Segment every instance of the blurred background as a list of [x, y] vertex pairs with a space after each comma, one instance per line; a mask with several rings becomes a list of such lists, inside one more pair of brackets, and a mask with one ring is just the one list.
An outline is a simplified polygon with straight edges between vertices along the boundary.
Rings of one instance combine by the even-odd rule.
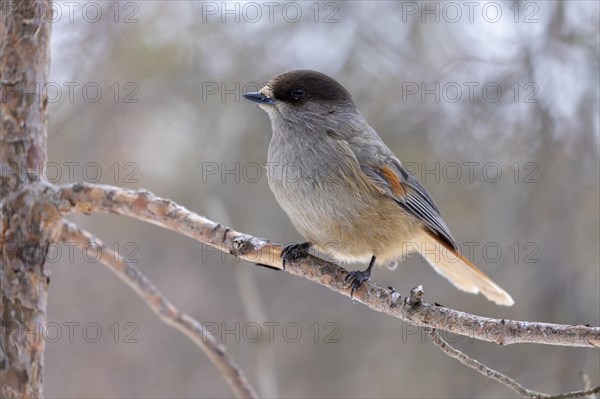
[[[58, 183], [88, 181], [149, 190], [234, 229], [285, 244], [302, 240], [270, 193], [264, 167], [270, 135], [269, 117], [255, 105], [244, 101], [240, 94], [256, 90], [272, 77], [289, 69], [310, 68], [330, 74], [350, 91], [361, 112], [403, 162], [429, 189], [464, 253], [513, 296], [517, 304], [511, 308], [498, 307], [481, 297], [459, 292], [415, 255], [396, 267], [376, 269], [373, 280], [383, 286], [393, 285], [401, 294], [422, 283], [427, 301], [486, 316], [570, 324], [600, 324], [599, 219], [599, 5], [598, 1], [422, 2], [379, 1], [323, 2], [80, 1], [55, 3], [52, 43], [51, 81], [46, 89], [51, 104], [46, 179]], [[450, 359], [425, 340], [425, 333], [303, 279], [257, 267], [160, 228], [113, 214], [70, 218], [128, 257], [183, 311], [206, 323], [245, 371], [256, 388], [266, 397], [513, 397], [517, 394]], [[63, 246], [51, 250], [52, 272], [46, 333], [45, 390], [46, 397], [148, 397], [153, 398], [230, 397], [230, 390], [213, 365], [188, 339], [160, 322], [136, 295], [90, 256]], [[587, 371], [595, 385], [600, 382], [600, 358], [595, 350], [518, 344], [507, 347], [446, 335], [458, 348], [532, 389], [552, 394], [582, 388], [579, 370]]]

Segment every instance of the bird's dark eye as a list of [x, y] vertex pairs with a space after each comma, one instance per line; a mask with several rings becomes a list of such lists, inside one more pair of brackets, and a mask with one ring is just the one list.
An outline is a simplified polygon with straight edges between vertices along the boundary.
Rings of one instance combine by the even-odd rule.
[[291, 93], [292, 97], [296, 100], [300, 100], [304, 95], [305, 94], [303, 89], [299, 88], [294, 88]]

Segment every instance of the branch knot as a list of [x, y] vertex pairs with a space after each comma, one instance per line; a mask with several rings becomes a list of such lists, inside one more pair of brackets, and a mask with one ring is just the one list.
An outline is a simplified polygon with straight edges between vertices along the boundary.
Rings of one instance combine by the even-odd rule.
[[423, 285], [418, 285], [410, 290], [410, 296], [406, 299], [406, 303], [412, 308], [414, 308], [418, 306], [422, 303], [422, 299], [424, 295]]

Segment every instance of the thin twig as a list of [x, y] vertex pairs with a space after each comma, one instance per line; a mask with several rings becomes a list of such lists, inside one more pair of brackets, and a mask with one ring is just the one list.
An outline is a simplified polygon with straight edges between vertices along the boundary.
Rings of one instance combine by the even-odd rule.
[[588, 374], [583, 370], [580, 370], [580, 377], [582, 381], [584, 389], [584, 390], [588, 390], [592, 388], [592, 384]]
[[[177, 232], [251, 262], [282, 270], [281, 255], [282, 247], [265, 240], [232, 230], [186, 209], [170, 200], [157, 197], [145, 190], [136, 191], [110, 186], [85, 183], [78, 183], [61, 187], [49, 186], [45, 189], [49, 204], [53, 203], [64, 214], [110, 212], [130, 216]], [[422, 302], [413, 307], [395, 291], [367, 282], [354, 292], [353, 298], [372, 309], [423, 327], [431, 327], [453, 333], [503, 345], [526, 343], [583, 347], [600, 347], [600, 327], [585, 325], [567, 325], [488, 318]], [[348, 271], [337, 265], [312, 256], [296, 262], [288, 262], [285, 271], [305, 278], [350, 297], [350, 290], [346, 281]]]
[[441, 337], [434, 328], [425, 327], [425, 330], [431, 338], [433, 344], [449, 356], [456, 359], [463, 364], [475, 370], [481, 374], [502, 384], [517, 392], [524, 397], [544, 399], [565, 399], [574, 398], [591, 395], [600, 392], [600, 386], [594, 388], [581, 391], [576, 391], [555, 395], [551, 395], [527, 389], [511, 378], [489, 367], [470, 357], [452, 346]]
[[258, 397], [241, 370], [219, 342], [211, 334], [207, 332], [202, 324], [186, 314], [179, 311], [159, 290], [151, 281], [132, 265], [126, 262], [119, 253], [106, 246], [96, 238], [86, 231], [81, 229], [69, 222], [64, 222], [62, 237], [63, 242], [75, 242], [84, 249], [91, 245], [96, 249], [100, 249], [100, 261], [106, 266], [139, 295], [144, 301], [158, 316], [162, 321], [181, 332], [193, 341], [208, 357], [218, 369], [238, 398], [254, 398]]
[[[240, 303], [244, 310], [247, 320], [251, 320], [258, 323], [260, 330], [260, 336], [264, 337], [269, 336], [265, 322], [268, 322], [267, 315], [260, 289], [257, 283], [257, 276], [253, 269], [246, 266], [245, 264], [237, 263], [234, 269], [234, 274], [240, 297]], [[270, 344], [268, 339], [259, 339], [257, 345], [255, 353], [255, 373], [259, 393], [262, 397], [271, 398], [277, 398], [281, 397], [278, 387], [278, 383], [276, 361], [277, 347]], [[228, 211], [220, 200], [211, 197], [206, 204], [207, 211], [214, 215], [218, 219], [228, 225], [231, 219]]]
[[[593, 386], [589, 376], [585, 370], [580, 370], [580, 375], [582, 382], [584, 390], [591, 390]], [[587, 399], [600, 399], [600, 392], [597, 392], [594, 394], [587, 395]]]

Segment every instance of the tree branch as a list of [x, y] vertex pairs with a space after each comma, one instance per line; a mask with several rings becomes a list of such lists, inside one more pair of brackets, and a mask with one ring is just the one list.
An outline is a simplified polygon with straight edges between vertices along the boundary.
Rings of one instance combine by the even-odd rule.
[[[63, 214], [109, 212], [130, 216], [186, 235], [196, 240], [237, 256], [248, 261], [282, 270], [281, 247], [266, 240], [237, 232], [196, 214], [170, 200], [157, 197], [145, 190], [137, 191], [102, 185], [79, 183], [59, 187], [47, 186], [46, 193]], [[354, 293], [353, 298], [374, 310], [387, 314], [418, 326], [428, 327], [503, 345], [519, 343], [532, 343], [552, 345], [584, 347], [600, 347], [600, 327], [563, 325], [546, 323], [487, 318], [427, 303], [419, 300], [416, 304], [392, 290], [383, 288], [371, 283], [365, 283]], [[345, 279], [349, 273], [342, 267], [315, 257], [310, 256], [300, 261], [287, 263], [286, 269], [289, 273], [303, 277], [349, 297], [350, 291]]]
[[238, 398], [254, 398], [258, 397], [241, 370], [219, 342], [211, 334], [207, 332], [202, 324], [188, 315], [179, 311], [159, 290], [155, 285], [134, 266], [126, 262], [119, 253], [106, 246], [100, 241], [89, 233], [69, 222], [65, 222], [62, 231], [62, 242], [76, 242], [80, 247], [85, 248], [91, 245], [100, 249], [101, 262], [137, 293], [162, 321], [181, 332], [193, 341], [204, 352], [217, 368], [228, 383], [232, 390]]
[[456, 359], [463, 364], [475, 370], [486, 377], [493, 379], [510, 388], [517, 392], [524, 397], [534, 398], [555, 399], [566, 399], [593, 395], [600, 392], [600, 386], [593, 388], [586, 388], [586, 390], [576, 391], [555, 395], [550, 395], [535, 391], [525, 388], [514, 380], [507, 376], [497, 371], [492, 369], [453, 347], [440, 336], [434, 328], [424, 328], [427, 332], [432, 340], [433, 344], [449, 356]]

